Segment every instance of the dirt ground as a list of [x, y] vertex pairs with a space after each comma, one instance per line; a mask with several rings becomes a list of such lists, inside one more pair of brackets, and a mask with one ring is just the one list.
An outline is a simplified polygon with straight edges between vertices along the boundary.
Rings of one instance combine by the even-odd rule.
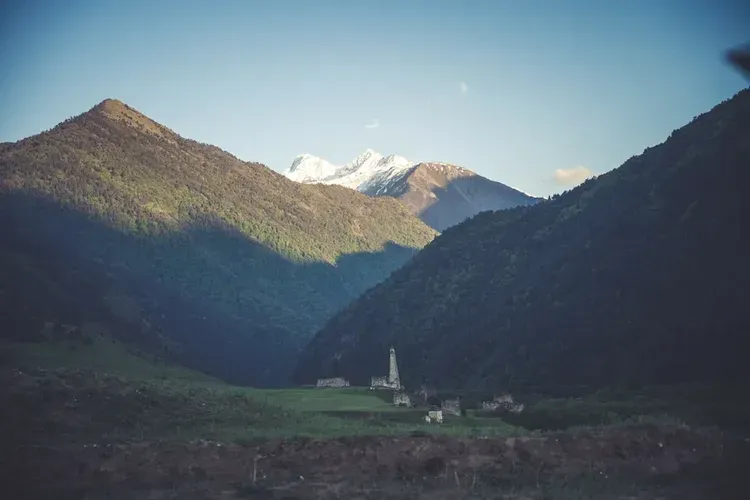
[[647, 427], [611, 429], [604, 431], [519, 438], [464, 438], [429, 436], [393, 437], [359, 437], [319, 440], [303, 438], [246, 445], [200, 441], [182, 444], [145, 442], [122, 445], [89, 444], [72, 447], [19, 447], [6, 449], [0, 462], [7, 498], [154, 499], [218, 499], [241, 498], [272, 499], [430, 499], [435, 500], [492, 498], [523, 499], [551, 498], [654, 499], [659, 498], [716, 499], [747, 498], [733, 490], [743, 478], [749, 447], [747, 441], [710, 431]]

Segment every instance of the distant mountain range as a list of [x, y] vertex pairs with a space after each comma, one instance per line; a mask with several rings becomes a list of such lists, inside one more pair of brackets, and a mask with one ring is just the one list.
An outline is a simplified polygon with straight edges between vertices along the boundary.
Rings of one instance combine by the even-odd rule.
[[296, 375], [300, 383], [322, 376], [344, 376], [354, 384], [366, 383], [371, 373], [383, 373], [385, 361], [371, 355], [394, 345], [398, 353], [401, 378], [412, 388], [426, 380], [438, 387], [545, 390], [562, 387], [634, 387], [665, 384], [707, 384], [726, 388], [742, 384], [750, 375], [750, 298], [750, 238], [746, 237], [750, 206], [746, 188], [750, 181], [750, 90], [744, 90], [673, 133], [663, 144], [651, 147], [614, 170], [534, 206], [481, 214], [444, 232], [412, 260], [329, 321], [302, 354]]
[[11, 144], [0, 144], [0, 311], [3, 318], [2, 335], [22, 340], [40, 339], [52, 331], [105, 330], [126, 341], [235, 382], [274, 386], [286, 383], [299, 350], [333, 313], [386, 277], [437, 234], [392, 198], [372, 198], [341, 186], [303, 185], [289, 180], [261, 164], [242, 161], [216, 147], [185, 139], [120, 101], [109, 99], [45, 132]]
[[500, 183], [485, 178], [467, 169], [446, 163], [414, 163], [403, 157], [395, 155], [385, 156], [369, 149], [345, 166], [336, 166], [326, 160], [307, 154], [298, 156], [284, 175], [294, 181], [311, 184], [334, 184], [354, 189], [371, 196], [385, 196], [399, 198], [406, 204], [410, 211], [436, 230], [441, 231], [483, 211], [504, 209], [537, 203], [539, 199]]

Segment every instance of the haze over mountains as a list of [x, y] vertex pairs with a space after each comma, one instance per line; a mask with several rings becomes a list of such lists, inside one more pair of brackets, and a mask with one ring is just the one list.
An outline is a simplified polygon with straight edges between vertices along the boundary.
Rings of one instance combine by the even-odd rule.
[[257, 385], [284, 384], [300, 349], [329, 316], [385, 277], [436, 235], [395, 199], [370, 197], [340, 186], [306, 185], [291, 181], [260, 164], [244, 162], [213, 146], [185, 139], [120, 101], [108, 99], [86, 112], [36, 136], [0, 146], [0, 221], [4, 230], [0, 245], [0, 311], [6, 319], [6, 336], [24, 339], [42, 338], [52, 330], [68, 329], [110, 332], [117, 337], [227, 379]]
[[652, 147], [610, 172], [538, 205], [479, 215], [444, 232], [412, 260], [328, 322], [309, 345], [298, 364], [297, 380], [302, 383], [320, 376], [343, 376], [362, 384], [370, 373], [382, 373], [384, 363], [370, 354], [394, 345], [399, 353], [402, 381], [413, 386], [426, 380], [439, 387], [508, 389], [571, 386], [603, 387], [691, 383], [739, 385], [750, 375], [746, 358], [750, 352], [750, 304], [746, 290], [750, 284], [750, 240], [745, 235], [750, 206], [745, 187], [750, 181], [750, 91], [745, 89], [673, 133], [663, 144]]
[[298, 156], [284, 175], [297, 182], [341, 185], [374, 196], [386, 196], [399, 198], [406, 204], [410, 211], [436, 230], [441, 231], [482, 211], [497, 210], [537, 203], [538, 199], [498, 182], [489, 180], [467, 169], [446, 163], [413, 163], [403, 157], [395, 155], [385, 156], [369, 149], [345, 166], [336, 166], [326, 160], [307, 154]]

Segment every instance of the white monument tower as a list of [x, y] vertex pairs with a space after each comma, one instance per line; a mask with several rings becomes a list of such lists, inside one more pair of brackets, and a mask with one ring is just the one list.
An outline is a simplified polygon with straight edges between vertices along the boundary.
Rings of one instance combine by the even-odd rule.
[[395, 350], [393, 347], [390, 347], [390, 359], [388, 381], [389, 386], [397, 390], [401, 389], [400, 379], [399, 374], [396, 357]]

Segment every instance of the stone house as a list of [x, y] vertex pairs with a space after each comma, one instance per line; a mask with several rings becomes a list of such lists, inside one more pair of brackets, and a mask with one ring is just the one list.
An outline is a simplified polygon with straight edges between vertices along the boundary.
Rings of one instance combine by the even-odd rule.
[[425, 417], [425, 423], [443, 423], [443, 412], [440, 410], [430, 410]]
[[494, 412], [499, 411], [508, 411], [514, 413], [520, 413], [525, 406], [516, 402], [511, 395], [507, 393], [499, 396], [495, 396], [492, 401], [482, 401], [481, 406], [482, 410]]
[[461, 416], [461, 408], [459, 399], [454, 399], [450, 400], [446, 400], [442, 401], [441, 405], [441, 409], [443, 413], [456, 416]]
[[412, 407], [413, 403], [411, 397], [408, 393], [401, 391], [395, 391], [393, 395], [393, 404], [396, 406], [401, 406]]
[[317, 382], [316, 387], [320, 388], [327, 387], [346, 387], [350, 386], [349, 381], [341, 377], [335, 377], [333, 378], [328, 378], [318, 379]]

